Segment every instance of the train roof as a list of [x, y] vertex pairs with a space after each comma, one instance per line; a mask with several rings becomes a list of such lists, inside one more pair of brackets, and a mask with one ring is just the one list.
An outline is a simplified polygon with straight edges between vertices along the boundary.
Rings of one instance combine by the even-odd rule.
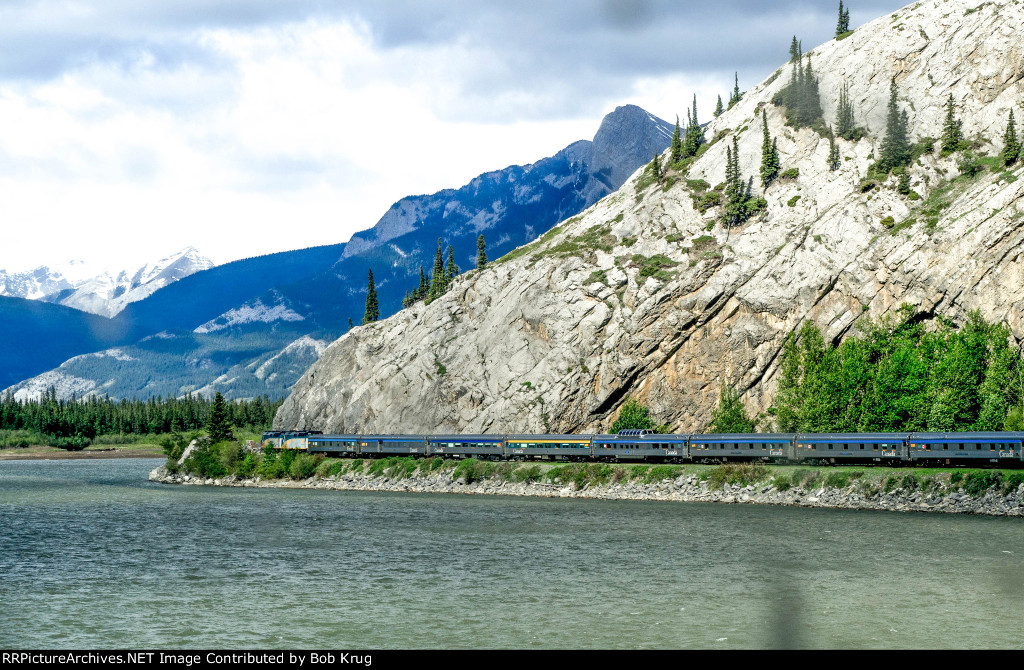
[[594, 436], [590, 434], [557, 434], [535, 435], [525, 435], [509, 435], [505, 436], [507, 440], [528, 441], [532, 440], [539, 441], [555, 441], [559, 440], [572, 441], [588, 440], [593, 438]]
[[791, 441], [796, 434], [752, 433], [743, 434], [739, 433], [731, 433], [729, 434], [694, 434], [690, 435], [691, 441], [722, 441], [745, 442], [786, 441]]
[[926, 441], [940, 441], [961, 442], [984, 441], [1002, 441], [1011, 442], [1024, 440], [1024, 432], [969, 432], [957, 433], [935, 432], [924, 432], [922, 433], [914, 433], [910, 435], [911, 440]]
[[426, 438], [432, 442], [453, 441], [474, 442], [499, 442], [504, 440], [504, 436], [496, 434], [463, 434], [461, 435], [454, 434], [450, 435], [430, 435]]
[[356, 440], [360, 438], [360, 435], [352, 435], [330, 434], [315, 434], [316, 439], [324, 441], [349, 440]]
[[910, 437], [911, 433], [823, 433], [819, 434], [797, 434], [796, 438], [798, 442], [827, 442], [831, 441], [840, 442], [874, 442], [897, 441], [904, 441]]
[[628, 435], [621, 432], [618, 434], [609, 434], [595, 435], [592, 437], [593, 441], [602, 442], [628, 442], [647, 441], [651, 442], [680, 441], [685, 441], [690, 438], [690, 434], [664, 434], [650, 433], [642, 435], [636, 434]]

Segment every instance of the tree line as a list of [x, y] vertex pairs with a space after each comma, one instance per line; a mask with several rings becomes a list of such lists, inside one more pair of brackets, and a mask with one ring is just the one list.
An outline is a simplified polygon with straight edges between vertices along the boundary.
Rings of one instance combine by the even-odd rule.
[[736, 390], [724, 385], [710, 430], [723, 433], [754, 432], [759, 428], [782, 433], [1015, 431], [1024, 430], [1024, 363], [1019, 352], [1011, 346], [1010, 330], [1004, 325], [987, 323], [978, 312], [971, 313], [961, 328], [940, 317], [937, 328], [930, 331], [912, 307], [904, 305], [895, 316], [876, 321], [865, 320], [858, 333], [837, 345], [826, 343], [818, 327], [809, 322], [787, 338], [781, 353], [776, 394], [767, 415], [752, 419], [746, 411]]
[[[0, 402], [0, 430], [26, 430], [53, 437], [91, 439], [97, 436], [114, 434], [135, 435], [158, 434], [199, 430], [209, 425], [215, 401], [198, 395], [189, 394], [181, 398], [151, 398], [147, 400], [116, 400], [91, 396], [85, 399], [58, 399], [52, 386], [38, 399], [18, 400], [9, 391]], [[242, 429], [258, 432], [268, 429], [283, 399], [271, 401], [267, 395], [249, 400], [220, 401], [216, 425], [228, 424]]]

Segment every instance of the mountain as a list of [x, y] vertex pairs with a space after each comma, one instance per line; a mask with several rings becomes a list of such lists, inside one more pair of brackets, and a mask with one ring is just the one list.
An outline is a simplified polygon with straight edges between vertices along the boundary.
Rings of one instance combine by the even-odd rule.
[[112, 317], [118, 314], [129, 304], [145, 299], [160, 289], [195, 273], [215, 267], [212, 261], [200, 255], [194, 247], [188, 247], [172, 255], [149, 263], [134, 270], [125, 270], [115, 273], [109, 271], [76, 284], [73, 291], [53, 294], [43, 299], [103, 316]]
[[[67, 307], [22, 298], [0, 297], [0, 321], [4, 322], [6, 333], [0, 340], [0, 386], [7, 386], [42, 370], [48, 370], [71, 356], [83, 352], [105, 349], [124, 341], [127, 333], [122, 325], [111, 320]], [[69, 387], [67, 397], [78, 389]]]
[[674, 126], [633, 105], [625, 105], [605, 116], [593, 141], [577, 141], [549, 158], [480, 175], [462, 188], [405, 198], [394, 204], [372, 229], [356, 234], [348, 244], [328, 249], [316, 260], [302, 256], [300, 267], [283, 258], [257, 266], [245, 265], [244, 276], [228, 279], [231, 264], [195, 274], [128, 306], [117, 318], [142, 340], [116, 349], [122, 358], [79, 356], [38, 378], [25, 380], [12, 389], [25, 396], [35, 395], [55, 378], [89, 380], [94, 390], [117, 396], [175, 395], [191, 391], [224, 393], [227, 397], [283, 396], [326, 346], [348, 329], [348, 321], [362, 322], [368, 270], [373, 268], [382, 316], [399, 311], [405, 293], [418, 283], [420, 266], [430, 273], [439, 236], [454, 247], [459, 265], [466, 269], [475, 263], [477, 235], [484, 234], [492, 259], [530, 240], [614, 190], [629, 174], [668, 146]]
[[83, 263], [74, 261], [62, 267], [41, 266], [30, 271], [18, 272], [0, 271], [0, 295], [37, 300], [59, 304], [102, 316], [113, 317], [131, 303], [144, 299], [158, 290], [189, 275], [213, 267], [213, 263], [201, 255], [191, 246], [172, 255], [152, 262], [132, 270], [90, 272]]
[[[970, 310], [1008, 327], [1018, 346], [1024, 337], [1024, 172], [1020, 164], [1004, 170], [998, 157], [1011, 108], [1020, 116], [1024, 85], [1024, 5], [932, 0], [899, 10], [810, 51], [826, 123], [834, 121], [844, 83], [864, 134], [858, 141], [838, 140], [839, 165], [829, 169], [830, 140], [813, 129], [786, 126], [786, 109], [773, 103], [791, 80], [794, 65], [786, 64], [708, 126], [709, 147], [682, 173], [671, 170], [660, 185], [639, 171], [616, 193], [483, 271], [462, 277], [448, 294], [430, 304], [351, 331], [330, 345], [295, 386], [274, 420], [275, 428], [379, 433], [510, 432], [606, 432], [627, 395], [647, 403], [654, 417], [677, 431], [706, 429], [724, 384], [737, 387], [752, 414], [770, 408], [779, 380], [783, 344], [807, 322], [817, 324], [826, 342], [839, 342], [871, 320], [895, 317], [903, 303], [913, 304], [925, 326], [944, 318], [963, 325]], [[881, 156], [892, 80], [916, 151], [908, 168], [910, 192], [902, 195], [896, 175], [882, 177], [868, 170]], [[727, 152], [735, 137], [742, 181], [752, 178], [752, 196], [765, 198], [764, 209], [739, 226], [723, 226], [723, 207], [713, 205], [727, 179]], [[943, 131], [944, 105], [951, 93], [971, 150], [943, 157], [934, 141]], [[784, 177], [759, 189], [764, 113], [778, 145]]]

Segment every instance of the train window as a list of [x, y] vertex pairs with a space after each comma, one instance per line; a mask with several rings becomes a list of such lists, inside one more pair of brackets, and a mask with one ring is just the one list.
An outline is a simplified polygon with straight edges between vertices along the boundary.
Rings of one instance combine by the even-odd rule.
[[977, 444], [976, 446], [976, 450], [982, 450], [982, 446], [981, 444]]

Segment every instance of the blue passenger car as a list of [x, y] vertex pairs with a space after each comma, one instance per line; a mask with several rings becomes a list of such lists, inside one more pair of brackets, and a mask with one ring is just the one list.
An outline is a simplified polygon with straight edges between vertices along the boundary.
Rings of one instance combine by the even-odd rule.
[[898, 463], [907, 459], [908, 433], [841, 433], [839, 434], [800, 434], [796, 436], [795, 459], [799, 461], [807, 461], [825, 463], [861, 462]]
[[427, 451], [426, 437], [417, 435], [363, 435], [360, 439], [360, 454], [372, 457], [386, 456], [415, 455], [424, 456]]
[[318, 435], [309, 437], [308, 451], [312, 454], [321, 453], [329, 456], [344, 457], [355, 457], [359, 452], [360, 436], [356, 435]]
[[1024, 433], [1016, 432], [977, 432], [973, 433], [916, 433], [910, 436], [909, 445], [909, 457], [912, 462], [948, 465], [956, 463], [973, 465], [991, 463], [1016, 464], [1022, 456], [1022, 442], [1024, 442]]
[[437, 456], [474, 457], [492, 460], [499, 460], [504, 454], [504, 441], [501, 436], [489, 435], [442, 435], [427, 437], [428, 449], [427, 454]]
[[689, 435], [654, 434], [647, 431], [623, 431], [616, 435], [596, 435], [592, 440], [593, 458], [599, 461], [612, 462], [625, 461], [678, 462], [689, 458]]
[[793, 460], [793, 446], [795, 435], [791, 434], [707, 434], [707, 435], [690, 435], [689, 455], [692, 460], [715, 462], [722, 461]]
[[591, 440], [590, 436], [576, 435], [517, 435], [506, 437], [506, 455], [517, 460], [552, 460], [585, 461], [592, 457]]

